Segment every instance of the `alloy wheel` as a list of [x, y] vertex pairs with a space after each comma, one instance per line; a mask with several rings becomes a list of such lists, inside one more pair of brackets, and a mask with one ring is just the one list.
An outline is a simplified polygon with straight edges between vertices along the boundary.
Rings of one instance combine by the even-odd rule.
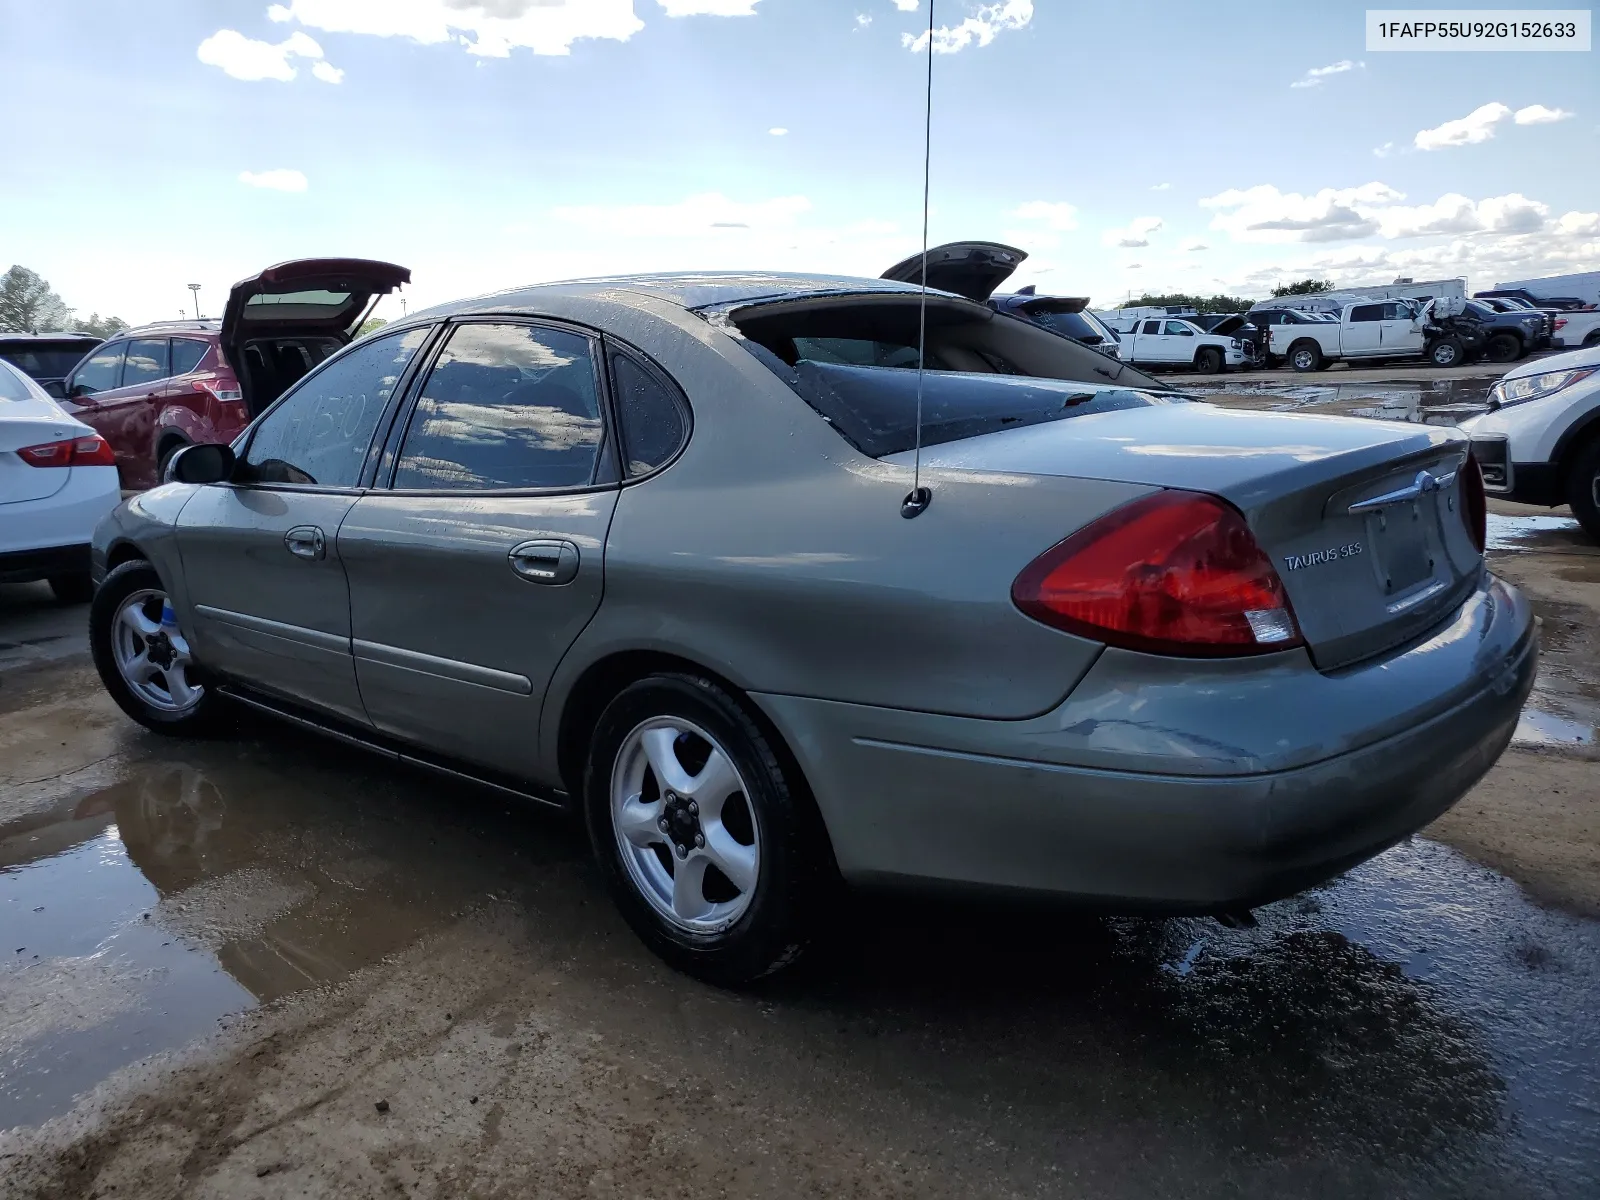
[[761, 833], [745, 782], [726, 750], [704, 729], [680, 717], [660, 716], [641, 722], [622, 742], [613, 764], [610, 792], [612, 824], [623, 863], [634, 886], [656, 912], [679, 929], [696, 934], [717, 933], [734, 925], [750, 906], [761, 872]]
[[204, 694], [204, 689], [188, 677], [194, 663], [186, 640], [173, 624], [163, 624], [162, 614], [169, 602], [165, 594], [152, 588], [131, 592], [118, 608], [111, 629], [112, 654], [120, 676], [137, 698], [152, 708], [169, 713], [182, 713], [196, 706]]

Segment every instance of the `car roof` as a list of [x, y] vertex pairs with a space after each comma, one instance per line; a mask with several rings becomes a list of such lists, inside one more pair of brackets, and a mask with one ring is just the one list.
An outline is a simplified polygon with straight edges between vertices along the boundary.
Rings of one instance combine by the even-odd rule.
[[607, 276], [526, 286], [440, 305], [411, 315], [415, 317], [437, 317], [477, 311], [514, 311], [525, 308], [537, 310], [553, 299], [623, 299], [626, 294], [653, 297], [695, 311], [732, 307], [750, 303], [790, 299], [807, 295], [848, 294], [919, 294], [921, 286], [873, 278], [821, 274], [729, 271], [725, 272], [689, 272]]
[[216, 334], [220, 332], [221, 320], [218, 318], [158, 321], [152, 322], [123, 329], [111, 336], [121, 338], [146, 333], [185, 333]]
[[98, 343], [104, 339], [97, 335], [85, 332], [68, 331], [35, 333], [0, 331], [0, 342], [34, 343], [39, 342], [70, 341], [82, 341]]

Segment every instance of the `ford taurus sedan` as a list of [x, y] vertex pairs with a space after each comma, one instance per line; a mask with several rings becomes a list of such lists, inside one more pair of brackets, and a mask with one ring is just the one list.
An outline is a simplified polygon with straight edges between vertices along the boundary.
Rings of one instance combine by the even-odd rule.
[[455, 781], [474, 781], [580, 811], [619, 906], [646, 943], [675, 965], [721, 983], [747, 982], [795, 960], [844, 886], [927, 886], [1061, 897], [1109, 909], [1233, 914], [1332, 877], [1419, 829], [1471, 788], [1507, 745], [1536, 668], [1534, 624], [1527, 601], [1485, 569], [1483, 484], [1463, 434], [1434, 426], [1226, 410], [1185, 400], [1128, 365], [953, 293], [927, 296], [925, 360], [919, 359], [919, 290], [891, 281], [759, 273], [608, 278], [506, 292], [415, 314], [331, 356], [272, 405], [232, 444], [185, 448], [163, 485], [122, 505], [97, 531], [91, 642], [104, 685], [132, 718], [163, 733], [193, 734], [258, 713], [294, 722]]

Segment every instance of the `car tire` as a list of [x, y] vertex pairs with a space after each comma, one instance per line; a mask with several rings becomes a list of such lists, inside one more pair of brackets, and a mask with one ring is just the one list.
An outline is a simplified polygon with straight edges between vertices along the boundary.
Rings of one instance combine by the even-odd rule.
[[1320, 348], [1315, 342], [1302, 342], [1290, 348], [1287, 357], [1289, 364], [1295, 372], [1308, 373], [1323, 369], [1323, 356]]
[[1462, 343], [1454, 337], [1445, 337], [1435, 342], [1428, 352], [1428, 359], [1434, 366], [1445, 368], [1463, 365], [1468, 360]]
[[1516, 361], [1522, 357], [1523, 352], [1522, 343], [1514, 334], [1500, 333], [1490, 338], [1485, 348], [1485, 355], [1489, 361], [1496, 363], [1508, 363]]
[[51, 576], [46, 580], [56, 600], [63, 605], [73, 605], [87, 603], [92, 599], [95, 590], [89, 572], [83, 571]]
[[173, 456], [180, 450], [186, 448], [190, 443], [180, 439], [173, 439], [161, 448], [158, 456], [156, 468], [156, 482], [158, 486], [165, 481], [166, 471], [168, 465]]
[[1583, 343], [1583, 348], [1588, 348], [1600, 346], [1600, 329], [1588, 334]]
[[192, 658], [183, 634], [162, 621], [162, 609], [169, 601], [165, 584], [150, 563], [139, 560], [124, 563], [108, 574], [94, 594], [90, 609], [89, 638], [91, 653], [99, 675], [112, 698], [129, 717], [153, 731], [172, 736], [205, 736], [224, 731], [228, 724], [226, 702]]
[[1565, 481], [1567, 502], [1584, 531], [1594, 541], [1600, 544], [1600, 437], [1594, 437], [1580, 448], [1573, 459]]
[[1222, 352], [1214, 347], [1206, 347], [1197, 352], [1194, 362], [1194, 368], [1197, 373], [1208, 374], [1218, 374], [1222, 373], [1224, 365]]
[[793, 964], [804, 951], [837, 872], [806, 784], [740, 702], [713, 681], [686, 674], [655, 674], [626, 687], [603, 710], [592, 737], [583, 786], [586, 822], [595, 856], [624, 918], [649, 948], [675, 968], [719, 986], [740, 987]]

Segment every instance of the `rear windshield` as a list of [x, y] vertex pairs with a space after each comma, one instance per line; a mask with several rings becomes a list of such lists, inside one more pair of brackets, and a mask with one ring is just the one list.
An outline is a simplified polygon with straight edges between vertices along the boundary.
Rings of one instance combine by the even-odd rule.
[[[1127, 388], [1103, 388], [1065, 380], [937, 371], [923, 374], [922, 446], [932, 446], [1000, 431], [1091, 414], [1184, 401], [1169, 394], [1160, 398]], [[915, 449], [917, 442], [917, 371], [894, 367], [858, 366], [802, 359], [793, 369], [792, 387], [851, 444], [870, 457], [879, 458]]]
[[0, 357], [36, 380], [60, 379], [65, 377], [89, 349], [93, 348], [94, 342], [76, 347], [11, 347], [0, 350]]
[[29, 391], [23, 380], [13, 371], [4, 367], [0, 367], [0, 400], [26, 400], [31, 398], [33, 394]]
[[1105, 340], [1105, 334], [1081, 313], [1047, 311], [1031, 313], [1032, 319], [1048, 328], [1069, 337], [1093, 344], [1097, 344]]

